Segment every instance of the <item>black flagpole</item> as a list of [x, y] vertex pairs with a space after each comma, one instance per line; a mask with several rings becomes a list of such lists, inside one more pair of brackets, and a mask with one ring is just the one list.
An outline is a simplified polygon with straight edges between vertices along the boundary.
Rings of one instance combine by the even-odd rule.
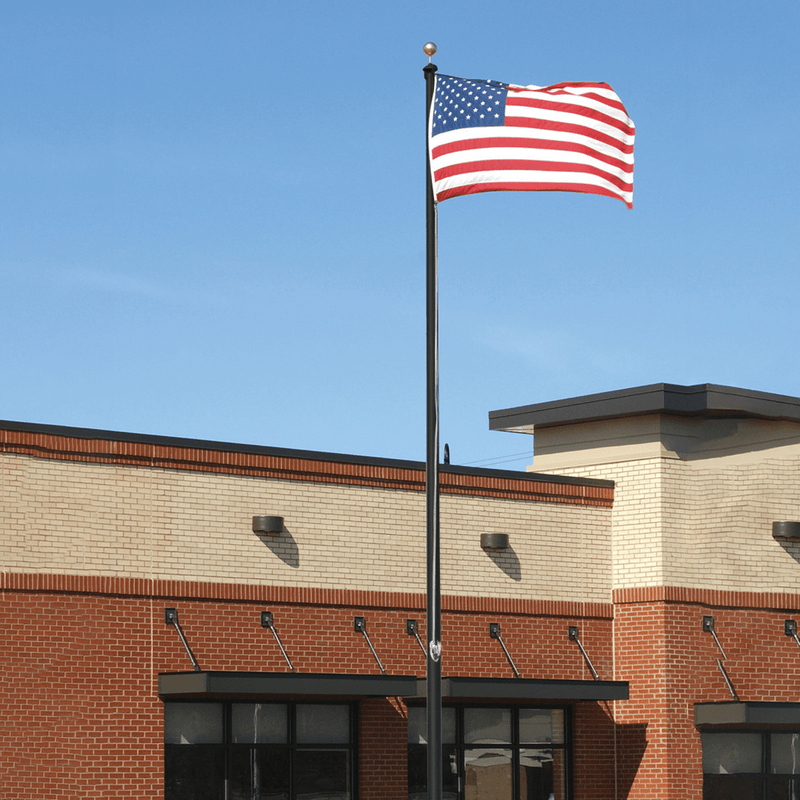
[[[439, 446], [438, 345], [438, 273], [437, 250], [437, 211], [434, 197], [428, 150], [428, 128], [435, 83], [436, 65], [430, 63], [423, 68], [426, 84], [426, 223], [427, 240], [426, 303], [427, 327], [427, 440], [426, 463], [427, 543], [427, 708], [427, 797], [431, 800], [442, 800], [442, 712], [440, 558], [439, 533]], [[427, 42], [423, 50], [430, 58], [436, 53], [436, 45]]]

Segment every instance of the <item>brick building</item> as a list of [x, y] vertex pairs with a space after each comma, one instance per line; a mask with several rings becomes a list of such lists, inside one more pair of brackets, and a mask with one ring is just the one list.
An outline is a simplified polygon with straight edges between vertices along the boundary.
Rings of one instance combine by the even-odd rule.
[[[0, 686], [3, 727], [0, 783], [6, 796], [17, 798], [343, 798], [403, 800], [425, 795], [424, 695], [425, 641], [425, 466], [418, 463], [0, 422], [1, 598], [4, 641]], [[441, 481], [445, 796], [457, 800], [506, 798], [588, 800], [796, 797], [800, 775], [800, 690], [795, 679], [800, 653], [793, 625], [800, 597], [800, 457], [800, 399], [720, 387], [658, 385], [490, 413], [491, 428], [535, 434], [534, 462], [527, 473], [442, 466]], [[506, 549], [488, 549], [485, 536], [506, 533]]]

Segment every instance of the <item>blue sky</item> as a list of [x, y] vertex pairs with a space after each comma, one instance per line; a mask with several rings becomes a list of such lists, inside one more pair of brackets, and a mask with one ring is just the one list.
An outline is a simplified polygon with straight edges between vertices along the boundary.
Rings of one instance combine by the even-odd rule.
[[439, 210], [441, 443], [449, 442], [454, 463], [521, 469], [530, 461], [531, 437], [488, 431], [489, 410], [659, 382], [723, 384], [799, 396], [800, 376], [797, 333], [800, 92], [797, 52], [800, 5], [788, 2], [555, 3], [505, 2], [269, 2], [265, 1], [9, 2], [4, 7], [0, 56], [0, 419], [420, 460], [425, 458], [424, 42], [437, 42], [435, 62], [443, 74], [539, 85], [571, 80], [608, 81], [618, 93], [637, 127], [633, 211], [609, 197], [551, 193], [490, 193], [444, 201]]

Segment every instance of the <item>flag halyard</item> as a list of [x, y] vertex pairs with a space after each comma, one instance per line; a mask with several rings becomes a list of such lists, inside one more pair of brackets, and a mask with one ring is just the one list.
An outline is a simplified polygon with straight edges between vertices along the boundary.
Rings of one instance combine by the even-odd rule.
[[547, 87], [521, 86], [437, 75], [429, 122], [428, 141], [435, 201], [466, 194], [491, 191], [568, 191], [598, 194], [620, 199], [632, 208], [634, 126], [618, 96], [605, 83], [562, 83]]

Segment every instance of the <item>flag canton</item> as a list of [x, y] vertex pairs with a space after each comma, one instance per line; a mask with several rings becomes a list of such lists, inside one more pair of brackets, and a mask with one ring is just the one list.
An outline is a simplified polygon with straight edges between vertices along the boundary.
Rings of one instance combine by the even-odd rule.
[[507, 84], [494, 81], [463, 79], [442, 75], [437, 77], [432, 124], [432, 135], [467, 127], [483, 127], [504, 125]]

